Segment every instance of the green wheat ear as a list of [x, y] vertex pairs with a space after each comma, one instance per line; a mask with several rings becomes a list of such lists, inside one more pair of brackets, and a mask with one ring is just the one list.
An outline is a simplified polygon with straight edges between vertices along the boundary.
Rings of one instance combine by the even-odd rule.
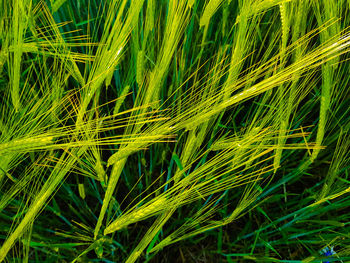
[[[331, 103], [331, 98], [333, 93], [332, 89], [334, 89], [334, 78], [336, 73], [338, 58], [335, 59], [326, 63], [322, 65], [322, 87], [320, 99], [320, 107], [318, 127], [316, 141], [317, 144], [321, 145], [323, 141], [325, 134], [327, 122], [329, 118], [329, 114]], [[325, 13], [323, 17], [321, 14], [320, 6], [321, 5], [317, 4], [316, 11], [316, 16], [320, 25], [328, 20], [333, 19], [337, 19], [340, 15], [335, 1], [329, 1], [325, 3]], [[320, 37], [322, 42], [326, 42], [327, 40], [337, 36], [340, 29], [340, 21], [336, 20], [333, 24], [326, 29], [320, 32]], [[311, 161], [314, 161], [317, 157], [319, 153], [319, 149], [312, 152]]]

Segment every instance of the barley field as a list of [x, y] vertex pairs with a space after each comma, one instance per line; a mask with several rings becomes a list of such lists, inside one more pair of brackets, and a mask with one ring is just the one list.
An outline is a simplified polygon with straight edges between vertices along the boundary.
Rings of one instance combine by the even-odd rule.
[[139, 262], [162, 263], [206, 262], [210, 263], [259, 262], [312, 263], [350, 261], [350, 0], [0, 0], [0, 262], [87, 262]]

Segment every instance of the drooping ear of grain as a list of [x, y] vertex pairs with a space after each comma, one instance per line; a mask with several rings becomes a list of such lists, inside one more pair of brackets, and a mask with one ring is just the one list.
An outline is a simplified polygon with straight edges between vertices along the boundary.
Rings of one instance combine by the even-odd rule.
[[[279, 100], [277, 121], [279, 122], [280, 128], [280, 135], [277, 141], [277, 147], [275, 156], [274, 161], [274, 165], [275, 173], [280, 165], [280, 161], [282, 156], [282, 152], [283, 146], [285, 142], [285, 134], [288, 128], [288, 121], [286, 118], [287, 113], [285, 107], [288, 99], [286, 95], [286, 87], [287, 86], [283, 85], [279, 87], [278, 92]], [[289, 21], [287, 16], [286, 7], [286, 3], [279, 4], [281, 22], [282, 30], [280, 58], [282, 68], [285, 64], [286, 60], [286, 50], [289, 34]]]
[[104, 235], [110, 234], [136, 222], [143, 220], [155, 214], [156, 213], [158, 213], [166, 208], [166, 198], [164, 197], [160, 197], [153, 201], [149, 204], [141, 207], [135, 210], [124, 216], [123, 215], [119, 218], [118, 218], [109, 225], [104, 231]]
[[142, 85], [144, 74], [144, 66], [145, 61], [144, 52], [143, 50], [139, 50], [137, 54], [137, 65], [136, 78], [137, 84], [138, 84], [140, 88]]
[[121, 107], [130, 89], [130, 86], [128, 85], [126, 86], [125, 86], [116, 102], [113, 112], [113, 115], [117, 114], [118, 113], [119, 113]]
[[31, 8], [32, 0], [18, 1], [13, 0], [12, 3], [13, 9], [12, 28], [13, 40], [12, 44], [15, 48], [13, 54], [9, 57], [11, 57], [12, 70], [11, 79], [11, 94], [12, 102], [16, 110], [19, 111], [21, 107], [20, 89], [21, 67], [22, 55], [23, 53], [22, 48], [24, 40], [24, 36], [28, 25], [28, 19]]
[[[299, 79], [301, 75], [299, 72], [295, 72], [292, 83], [286, 88], [290, 91], [287, 91], [283, 94], [281, 94], [282, 98], [281, 105], [279, 105], [279, 112], [278, 121], [280, 121], [280, 136], [278, 139], [278, 145], [282, 147], [285, 143], [285, 131], [289, 128], [291, 115], [296, 103], [297, 105], [299, 100], [297, 95], [298, 91], [298, 85]], [[280, 4], [285, 8], [280, 9], [281, 13], [281, 17], [290, 14], [294, 14], [294, 19], [290, 22], [288, 17], [288, 32], [292, 31], [291, 35], [292, 35], [291, 39], [293, 43], [297, 43], [299, 37], [305, 34], [306, 29], [306, 25], [304, 22], [307, 18], [309, 8], [308, 3], [304, 1], [294, 3], [290, 3]], [[293, 62], [298, 62], [302, 58], [305, 51], [304, 45], [298, 43], [292, 55]], [[275, 172], [280, 163], [283, 149], [279, 147], [276, 150], [276, 155], [274, 161]], [[287, 32], [287, 29], [283, 29], [283, 24], [282, 26], [282, 35], [284, 34], [283, 32]], [[282, 36], [282, 44], [284, 42], [288, 39]], [[285, 12], [286, 7], [289, 7], [291, 11], [289, 12]], [[286, 19], [287, 18], [283, 19], [285, 24]]]
[[[321, 146], [327, 129], [327, 122], [329, 119], [329, 109], [331, 105], [331, 99], [334, 92], [335, 84], [335, 79], [334, 79], [337, 67], [337, 62], [339, 61], [339, 57], [338, 57], [322, 65], [322, 87], [320, 99], [320, 107], [318, 127], [316, 139], [316, 144]], [[315, 3], [316, 7], [316, 17], [320, 27], [322, 24], [332, 19], [336, 21], [330, 26], [326, 29], [321, 31], [320, 34], [321, 42], [325, 42], [337, 35], [341, 27], [339, 18], [340, 16], [337, 1], [333, 0], [328, 0], [330, 1], [318, 2]], [[312, 152], [311, 161], [313, 162], [317, 157], [321, 149], [317, 149]]]
[[100, 160], [97, 160], [95, 167], [95, 170], [100, 181], [104, 183], [105, 185], [107, 181], [108, 181], [106, 177], [106, 173], [104, 169]]
[[[240, 13], [237, 19], [235, 34], [232, 50], [231, 56], [231, 60], [230, 65], [228, 71], [228, 76], [225, 84], [223, 88], [223, 97], [225, 101], [231, 96], [232, 92], [229, 87], [239, 78], [239, 74], [241, 70], [244, 56], [250, 51], [252, 43], [248, 39], [252, 38], [253, 29], [255, 25], [256, 21], [254, 20], [248, 20], [249, 16], [253, 14], [248, 12], [251, 8], [251, 1], [244, 1], [240, 9]], [[251, 26], [249, 27], [250, 22]]]
[[124, 158], [114, 163], [108, 182], [107, 187], [100, 212], [98, 220], [95, 227], [94, 234], [94, 239], [96, 239], [98, 235], [101, 228], [103, 219], [108, 207], [109, 203], [111, 199], [116, 186], [123, 169], [124, 166], [127, 160], [128, 159]]
[[156, 0], [148, 0], [147, 3], [146, 17], [145, 28], [146, 34], [152, 31], [154, 27], [155, 11], [155, 6], [154, 1]]
[[145, 0], [133, 1], [132, 8], [128, 9], [125, 19], [121, 19], [123, 13], [126, 7], [128, 1], [124, 0], [120, 2], [115, 0], [108, 3], [107, 19], [106, 19], [101, 39], [101, 44], [96, 52], [97, 53], [88, 78], [88, 86], [83, 94], [82, 102], [80, 106], [76, 123], [77, 130], [81, 126], [89, 104], [95, 93], [100, 90], [105, 80], [115, 68], [119, 64], [123, 49], [126, 44], [133, 29], [136, 26], [139, 19], [139, 15]]
[[218, 9], [222, 3], [224, 1], [220, 0], [210, 0], [208, 4], [206, 5], [203, 13], [201, 18], [200, 19], [200, 25], [201, 27], [206, 26], [209, 24], [210, 20], [215, 13]]
[[[160, 97], [160, 93], [162, 85], [166, 75], [169, 70], [169, 66], [172, 60], [175, 53], [177, 47], [182, 37], [185, 28], [188, 23], [189, 15], [189, 11], [187, 6], [187, 2], [183, 0], [177, 1], [171, 0], [168, 5], [169, 7], [168, 14], [166, 20], [165, 32], [159, 54], [158, 55], [156, 63], [150, 75], [148, 86], [143, 98], [143, 103], [148, 104], [151, 102], [159, 102], [161, 98]], [[155, 109], [158, 103], [155, 103]]]
[[[286, 8], [287, 8], [287, 4], [285, 3], [283, 3], [279, 5], [281, 21], [282, 31], [282, 35], [281, 44], [282, 42], [281, 52], [283, 52], [284, 53], [287, 46], [288, 39], [289, 35], [289, 21]], [[281, 60], [285, 59], [283, 58], [284, 54], [282, 55], [281, 56]]]
[[53, 143], [53, 137], [51, 136], [37, 136], [36, 138], [34, 137], [15, 140], [13, 140], [9, 142], [4, 143], [0, 143], [0, 155], [3, 154], [10, 152], [18, 152], [32, 150], [41, 148], [49, 145]]

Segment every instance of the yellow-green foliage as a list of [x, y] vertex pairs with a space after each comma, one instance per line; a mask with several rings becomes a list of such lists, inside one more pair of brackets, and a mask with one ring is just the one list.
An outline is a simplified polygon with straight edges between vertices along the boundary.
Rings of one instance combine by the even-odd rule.
[[[166, 247], [215, 229], [219, 229], [216, 255], [229, 259], [221, 244], [223, 227], [246, 215], [258, 228], [249, 233], [246, 227], [236, 227], [243, 232], [229, 244], [241, 249], [245, 258], [262, 262], [274, 260], [279, 256], [275, 244], [280, 244], [291, 255], [290, 248], [299, 242], [316, 256], [313, 245], [339, 238], [318, 228], [305, 232], [287, 224], [300, 224], [299, 217], [340, 199], [349, 193], [348, 179], [340, 176], [349, 166], [347, 155], [349, 148], [348, 123], [348, 80], [339, 72], [348, 70], [342, 63], [350, 49], [350, 36], [341, 17], [346, 13], [337, 1], [245, 0], [228, 1], [218, 0], [170, 0], [50, 1], [0, 1], [0, 201], [1, 235], [0, 262], [19, 260], [30, 262], [35, 256], [39, 261], [46, 255], [62, 255], [73, 262], [88, 262], [93, 250], [100, 261], [106, 257], [132, 263], [159, 252]], [[49, 226], [48, 236], [58, 240], [51, 244], [42, 233], [47, 233], [35, 224], [41, 219], [41, 211], [49, 212], [45, 216], [58, 216], [60, 224]], [[316, 182], [296, 194], [288, 187], [307, 176]], [[273, 198], [283, 201], [271, 209]], [[242, 245], [247, 243], [245, 237], [250, 242], [248, 254]], [[334, 225], [343, 227], [347, 223], [330, 221]], [[265, 234], [279, 231], [271, 239]], [[68, 230], [58, 229], [63, 221]], [[76, 7], [84, 7], [80, 12], [73, 12]], [[323, 157], [322, 152], [330, 154], [331, 158]], [[329, 169], [318, 175], [325, 165]], [[118, 246], [118, 251], [105, 251]], [[68, 239], [76, 243], [62, 244]], [[303, 243], [303, 233], [309, 242]], [[282, 187], [283, 193], [274, 194]], [[319, 222], [317, 218], [306, 222]], [[120, 244], [118, 238], [128, 243]]]

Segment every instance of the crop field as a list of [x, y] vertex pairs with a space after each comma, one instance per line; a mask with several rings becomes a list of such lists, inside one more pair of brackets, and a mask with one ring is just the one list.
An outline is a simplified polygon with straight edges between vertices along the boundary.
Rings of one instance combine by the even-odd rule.
[[17, 263], [43, 262], [162, 263], [207, 263], [266, 262], [303, 263], [350, 262], [350, 0], [0, 0], [0, 262]]

